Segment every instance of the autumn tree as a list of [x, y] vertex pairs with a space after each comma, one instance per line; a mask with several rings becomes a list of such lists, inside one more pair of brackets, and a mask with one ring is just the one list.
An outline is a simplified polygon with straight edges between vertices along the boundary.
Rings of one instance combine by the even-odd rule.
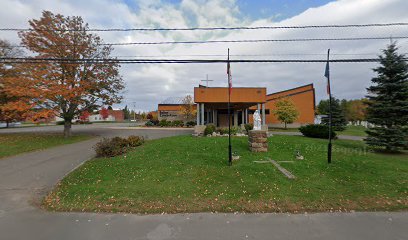
[[294, 103], [288, 99], [284, 98], [276, 102], [275, 105], [276, 109], [273, 112], [277, 119], [284, 123], [285, 127], [286, 130], [288, 124], [292, 123], [298, 118], [299, 114], [299, 113]]
[[80, 116], [79, 119], [82, 121], [89, 121], [90, 113], [87, 111], [83, 111]]
[[29, 71], [15, 79], [16, 85], [20, 82], [29, 82], [29, 86], [24, 87], [26, 91], [36, 91], [35, 106], [38, 113], [42, 110], [51, 110], [64, 119], [64, 133], [66, 137], [71, 135], [71, 122], [74, 117], [80, 115], [82, 111], [87, 111], [99, 105], [110, 105], [121, 101], [120, 91], [124, 88], [123, 81], [119, 73], [119, 65], [116, 61], [108, 60], [113, 50], [112, 46], [104, 44], [100, 37], [87, 31], [89, 27], [79, 16], [67, 17], [60, 14], [54, 14], [48, 11], [44, 11], [40, 19], [29, 20], [30, 30], [18, 32], [24, 46], [35, 54], [35, 58], [55, 59], [31, 64], [21, 64]]
[[182, 103], [180, 106], [180, 113], [186, 121], [193, 119], [196, 114], [196, 110], [194, 108], [194, 103], [193, 99], [191, 95], [188, 95], [183, 98]]
[[109, 117], [109, 113], [108, 109], [104, 108], [106, 107], [101, 107], [103, 108], [99, 111], [99, 113], [102, 117], [103, 120], [107, 119]]
[[[22, 120], [28, 116], [26, 116], [30, 109], [29, 97], [28, 96], [32, 93], [23, 91], [16, 91], [16, 87], [10, 79], [15, 77], [19, 74], [15, 63], [8, 63], [0, 62], [0, 121], [5, 121], [8, 128], [10, 122]], [[0, 40], [0, 58], [13, 58], [20, 57], [24, 54], [20, 49], [12, 47], [12, 46], [8, 41], [4, 40]], [[18, 104], [20, 97], [21, 104]]]

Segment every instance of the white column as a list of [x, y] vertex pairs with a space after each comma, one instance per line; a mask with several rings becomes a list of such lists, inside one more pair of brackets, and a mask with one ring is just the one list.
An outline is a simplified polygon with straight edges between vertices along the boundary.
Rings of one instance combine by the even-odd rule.
[[201, 104], [197, 103], [196, 115], [197, 121], [196, 119], [197, 123], [196, 125], [200, 125], [200, 105]]
[[258, 112], [260, 112], [260, 104], [258, 102], [257, 107]]
[[242, 109], [242, 124], [245, 124], [245, 111], [246, 110]]
[[204, 114], [205, 110], [204, 103], [201, 103], [201, 123], [199, 124], [204, 125], [205, 124], [204, 121]]
[[265, 117], [266, 119], [265, 112], [265, 103], [263, 103], [262, 106], [262, 125], [266, 125], [266, 124]]

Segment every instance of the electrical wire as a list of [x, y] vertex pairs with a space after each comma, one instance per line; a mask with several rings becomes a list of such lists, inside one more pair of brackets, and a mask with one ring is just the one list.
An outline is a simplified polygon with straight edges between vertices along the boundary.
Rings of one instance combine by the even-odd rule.
[[[304, 38], [282, 39], [258, 39], [236, 40], [214, 40], [192, 41], [172, 41], [150, 42], [139, 42], [117, 43], [106, 43], [98, 44], [98, 46], [119, 46], [142, 45], [156, 45], [179, 44], [201, 44], [224, 43], [252, 43], [275, 42], [297, 42], [320, 41], [350, 41], [373, 40], [389, 40], [391, 37], [348, 37], [344, 38]], [[408, 39], [408, 36], [393, 36], [392, 39]], [[13, 45], [7, 47], [16, 48], [24, 48], [27, 46], [21, 45]], [[58, 46], [75, 46], [73, 45], [66, 44], [64, 45], [52, 45], [53, 47]], [[5, 46], [0, 46], [1, 47]]]
[[[286, 26], [259, 26], [247, 27], [243, 26], [233, 27], [202, 27], [180, 28], [162, 28], [164, 27], [156, 28], [99, 28], [85, 29], [85, 31], [100, 32], [114, 32], [145, 31], [202, 31], [225, 30], [242, 30], [275, 29], [302, 29], [325, 28], [356, 28], [379, 27], [402, 26], [408, 26], [408, 23], [402, 22], [395, 23], [381, 23], [359, 24], [345, 24], [323, 25], [308, 25]], [[42, 31], [49, 32], [54, 31], [67, 32], [84, 31], [84, 29], [39, 29], [15, 28], [0, 28], [0, 31]]]

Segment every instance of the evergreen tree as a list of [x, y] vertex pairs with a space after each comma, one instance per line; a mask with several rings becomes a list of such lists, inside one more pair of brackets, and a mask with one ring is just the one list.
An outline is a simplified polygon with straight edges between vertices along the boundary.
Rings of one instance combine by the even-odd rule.
[[123, 110], [124, 114], [124, 118], [125, 120], [129, 120], [130, 118], [130, 112], [127, 106], [127, 104]]
[[[331, 106], [332, 112], [332, 124], [333, 130], [338, 131], [344, 131], [346, 128], [347, 122], [339, 100], [334, 97], [332, 97], [332, 102]], [[327, 125], [329, 125], [329, 112], [330, 114], [329, 107], [329, 100], [321, 100], [318, 106], [318, 110], [319, 114], [326, 115], [326, 117], [322, 118], [322, 124]]]
[[392, 43], [384, 50], [382, 55], [379, 56], [381, 65], [373, 70], [378, 74], [372, 80], [373, 85], [367, 89], [369, 95], [367, 95], [368, 100], [367, 115], [367, 121], [375, 126], [367, 130], [368, 137], [365, 139], [366, 143], [372, 146], [382, 147], [391, 152], [407, 147], [408, 133], [408, 66], [405, 60], [405, 56], [398, 54], [396, 44]]

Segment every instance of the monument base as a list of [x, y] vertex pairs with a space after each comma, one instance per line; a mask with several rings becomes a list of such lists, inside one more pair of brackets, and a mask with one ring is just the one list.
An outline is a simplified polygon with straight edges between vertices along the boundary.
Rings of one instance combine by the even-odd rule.
[[204, 133], [206, 126], [204, 125], [196, 125], [194, 128], [194, 134], [198, 136], [200, 136], [204, 135]]
[[267, 131], [259, 130], [250, 130], [248, 134], [248, 140], [249, 138], [248, 144], [249, 142], [249, 148], [251, 152], [267, 152], [268, 150], [268, 146]]

